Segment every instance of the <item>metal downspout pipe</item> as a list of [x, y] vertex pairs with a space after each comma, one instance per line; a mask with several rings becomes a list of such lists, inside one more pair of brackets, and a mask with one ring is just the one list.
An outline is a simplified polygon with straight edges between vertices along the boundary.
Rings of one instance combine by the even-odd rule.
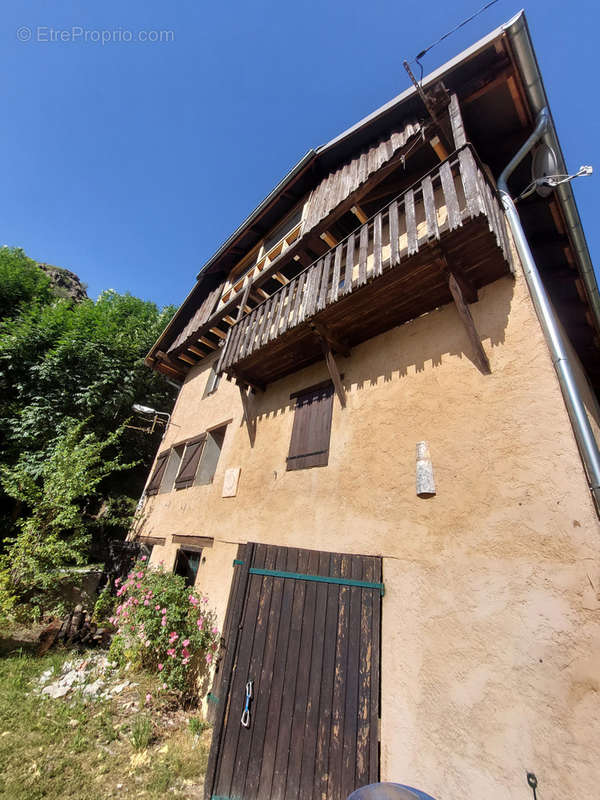
[[545, 133], [550, 121], [548, 109], [544, 107], [538, 115], [534, 131], [502, 172], [497, 183], [502, 203], [515, 241], [531, 296], [550, 350], [551, 356], [581, 455], [587, 472], [588, 481], [597, 510], [600, 511], [600, 452], [592, 431], [588, 417], [577, 386], [563, 338], [523, 229], [517, 210], [508, 190], [507, 181], [512, 173], [526, 155]]

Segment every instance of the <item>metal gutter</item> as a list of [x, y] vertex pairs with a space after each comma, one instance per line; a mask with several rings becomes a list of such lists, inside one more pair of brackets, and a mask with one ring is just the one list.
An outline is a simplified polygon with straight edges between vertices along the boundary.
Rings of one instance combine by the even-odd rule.
[[597, 510], [600, 510], [600, 452], [592, 430], [586, 410], [579, 391], [562, 334], [533, 256], [513, 200], [508, 190], [507, 181], [512, 173], [530, 151], [548, 132], [551, 126], [549, 110], [543, 107], [538, 114], [535, 129], [500, 175], [497, 184], [501, 199], [515, 242], [521, 261], [525, 277], [551, 356], [587, 475], [590, 488]]
[[[509, 39], [517, 63], [521, 72], [524, 87], [534, 118], [545, 108], [549, 108], [549, 104], [524, 11], [522, 11], [502, 27]], [[597, 331], [600, 332], [600, 294], [583, 229], [570, 183], [563, 183], [555, 190], [565, 217], [569, 237], [573, 245], [585, 286]], [[556, 152], [559, 162], [559, 171], [567, 175], [568, 172], [551, 113], [549, 112], [549, 123], [541, 139]]]

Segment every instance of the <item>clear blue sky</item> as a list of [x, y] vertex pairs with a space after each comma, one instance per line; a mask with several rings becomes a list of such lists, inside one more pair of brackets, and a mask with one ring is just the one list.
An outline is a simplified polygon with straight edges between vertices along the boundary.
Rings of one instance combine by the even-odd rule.
[[[91, 297], [109, 287], [163, 304], [180, 302], [191, 287], [198, 269], [283, 175], [309, 148], [322, 144], [409, 86], [402, 64], [480, 6], [484, 0], [441, 2], [372, 0], [224, 2], [133, 0], [23, 2], [3, 4], [0, 59], [2, 190], [0, 194], [0, 244], [23, 247], [34, 259], [73, 269], [87, 285]], [[597, 100], [599, 6], [594, 0], [533, 0], [525, 9], [569, 169], [591, 162], [599, 172], [600, 111]], [[518, 12], [520, 5], [502, 0], [432, 51], [423, 61], [427, 73]], [[598, 228], [598, 176], [577, 179], [574, 188], [593, 260], [600, 252]], [[115, 40], [126, 31], [172, 31], [172, 42], [93, 42], [100, 30], [115, 31]], [[50, 29], [70, 31], [76, 26], [76, 41], [50, 41]]]

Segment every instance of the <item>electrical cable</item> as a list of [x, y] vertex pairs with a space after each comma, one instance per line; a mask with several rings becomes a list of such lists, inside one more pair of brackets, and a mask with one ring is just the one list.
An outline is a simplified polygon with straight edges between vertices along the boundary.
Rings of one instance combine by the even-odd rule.
[[487, 9], [499, 1], [497, 0], [491, 0], [487, 3], [469, 17], [458, 24], [452, 29], [446, 33], [415, 56], [414, 63], [418, 64], [420, 69], [420, 77], [419, 81], [421, 84], [423, 77], [423, 66], [420, 61], [429, 51], [462, 27], [474, 19]]

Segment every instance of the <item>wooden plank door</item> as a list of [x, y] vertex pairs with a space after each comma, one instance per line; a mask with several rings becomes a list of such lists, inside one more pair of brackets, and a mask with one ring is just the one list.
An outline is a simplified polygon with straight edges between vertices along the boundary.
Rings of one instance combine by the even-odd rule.
[[[226, 622], [226, 647], [218, 689], [217, 713], [206, 780], [206, 800], [344, 800], [354, 789], [379, 779], [378, 719], [379, 713], [381, 558], [253, 544], [246, 546], [238, 561]], [[249, 728], [241, 725], [248, 680], [253, 682]]]

